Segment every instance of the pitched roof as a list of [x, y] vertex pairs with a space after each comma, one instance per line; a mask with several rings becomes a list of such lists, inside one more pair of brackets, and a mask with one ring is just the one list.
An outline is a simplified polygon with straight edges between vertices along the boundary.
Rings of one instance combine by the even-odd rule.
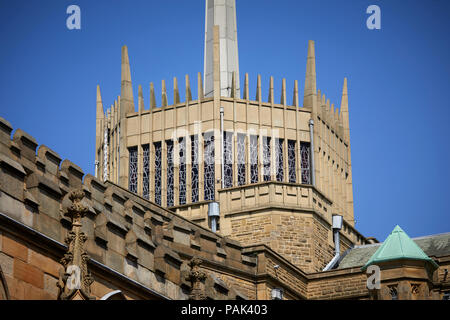
[[[414, 243], [428, 256], [441, 257], [450, 255], [450, 233], [446, 233], [427, 236], [410, 239], [402, 229], [402, 233], [410, 240]], [[365, 265], [381, 246], [383, 246], [389, 238], [388, 236], [384, 243], [379, 243], [353, 247], [345, 252], [339, 264], [338, 269], [354, 267], [360, 267]]]

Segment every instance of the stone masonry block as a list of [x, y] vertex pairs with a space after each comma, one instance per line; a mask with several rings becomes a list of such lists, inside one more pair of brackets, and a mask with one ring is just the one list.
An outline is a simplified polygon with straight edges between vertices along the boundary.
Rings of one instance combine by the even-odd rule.
[[18, 259], [14, 259], [14, 276], [18, 279], [28, 283], [38, 288], [44, 288], [44, 275], [42, 271], [37, 268]]
[[40, 269], [46, 273], [55, 277], [59, 277], [59, 270], [63, 267], [60, 264], [52, 259], [32, 250], [29, 250], [29, 262], [30, 264], [35, 266]]
[[17, 238], [4, 235], [3, 236], [2, 247], [2, 251], [6, 254], [14, 258], [20, 259], [21, 260], [25, 262], [27, 262], [28, 256], [28, 248], [22, 243]]

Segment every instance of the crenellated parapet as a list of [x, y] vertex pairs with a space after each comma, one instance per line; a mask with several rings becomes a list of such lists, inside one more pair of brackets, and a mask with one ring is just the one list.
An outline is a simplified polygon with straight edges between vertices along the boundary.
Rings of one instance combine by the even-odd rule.
[[[80, 203], [86, 210], [81, 229], [86, 238], [86, 251], [95, 262], [108, 267], [131, 280], [158, 291], [169, 298], [176, 299], [188, 298], [189, 286], [182, 278], [182, 271], [186, 269], [187, 263], [195, 256], [204, 260], [207, 267], [223, 270], [239, 270], [248, 277], [248, 284], [252, 283], [251, 276], [256, 268], [256, 259], [242, 252], [242, 246], [236, 241], [217, 235], [206, 229], [110, 182], [104, 182], [89, 174], [85, 175], [82, 169], [68, 159], [64, 160], [54, 151], [44, 145], [39, 146], [35, 139], [18, 128], [10, 140], [12, 128], [6, 120], [0, 118], [1, 138], [0, 166], [1, 170], [0, 185], [1, 189], [0, 212], [16, 221], [57, 242], [63, 244], [72, 229], [72, 221], [65, 214], [72, 204], [69, 196], [72, 190], [80, 190], [84, 195]], [[210, 295], [217, 289], [212, 278], [206, 286]], [[226, 287], [228, 292], [236, 297], [237, 288]], [[94, 273], [94, 278], [100, 276]]]

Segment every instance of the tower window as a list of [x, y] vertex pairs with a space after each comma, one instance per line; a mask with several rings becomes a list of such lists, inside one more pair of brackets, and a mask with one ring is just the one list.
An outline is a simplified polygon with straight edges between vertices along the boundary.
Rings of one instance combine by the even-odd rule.
[[262, 144], [263, 150], [262, 149], [263, 155], [263, 175], [264, 181], [270, 181], [271, 179], [271, 158], [270, 160], [271, 155], [270, 144], [271, 138], [269, 137], [263, 137], [263, 146]]
[[205, 133], [204, 136], [204, 201], [210, 200], [214, 200], [215, 196], [215, 162], [214, 137], [213, 133]]
[[149, 144], [147, 144], [142, 146], [143, 150], [143, 197], [147, 199], [149, 199], [149, 180], [150, 174], [149, 170], [150, 166], [150, 162], [149, 155], [150, 155]]
[[155, 142], [155, 203], [159, 205], [161, 205], [161, 199], [162, 191], [161, 187], [162, 183], [162, 147], [161, 142], [157, 142], [156, 144]]
[[259, 181], [258, 176], [258, 136], [254, 135], [250, 136], [250, 142], [249, 146], [250, 150], [250, 183], [256, 183]]
[[223, 139], [224, 147], [223, 153], [224, 152], [223, 156], [224, 166], [224, 188], [228, 188], [233, 186], [233, 168], [232, 163], [233, 165], [232, 143], [232, 133], [228, 132], [226, 132], [225, 131]]
[[238, 181], [238, 185], [240, 186], [245, 184], [246, 182], [246, 176], [245, 155], [245, 135], [243, 134], [238, 134], [237, 137], [237, 159]]
[[198, 202], [199, 200], [199, 167], [198, 162], [199, 164], [198, 157], [198, 137], [197, 135], [193, 135], [192, 137], [191, 135], [191, 158], [192, 162], [191, 171], [191, 198], [193, 203]]
[[184, 138], [180, 138], [179, 141], [179, 157], [180, 161], [179, 168], [179, 204], [181, 205], [186, 203], [186, 139]]
[[284, 160], [283, 153], [283, 144], [284, 140], [282, 139], [275, 139], [275, 153], [276, 173], [276, 180], [280, 182], [284, 181], [284, 169], [283, 164]]
[[302, 184], [310, 184], [311, 182], [311, 172], [310, 167], [311, 163], [310, 156], [310, 143], [306, 142], [301, 142], [300, 148], [301, 164], [301, 172]]
[[288, 167], [289, 173], [288, 171], [289, 177], [289, 182], [292, 183], [296, 183], [296, 160], [295, 143], [297, 143], [293, 140], [288, 140]]
[[174, 145], [172, 140], [168, 140], [167, 142], [166, 140], [167, 150], [167, 207], [170, 207], [174, 205], [174, 166], [173, 155], [174, 157], [173, 149]]
[[137, 168], [138, 156], [137, 147], [132, 147], [128, 149], [129, 151], [129, 190], [132, 192], [137, 193]]

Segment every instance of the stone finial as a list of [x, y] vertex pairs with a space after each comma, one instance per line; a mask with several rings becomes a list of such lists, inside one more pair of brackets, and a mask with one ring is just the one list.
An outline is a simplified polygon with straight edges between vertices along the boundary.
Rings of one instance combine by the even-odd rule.
[[316, 71], [315, 50], [315, 46], [314, 41], [310, 40], [308, 43], [308, 50], [307, 61], [305, 81], [304, 97], [303, 106], [308, 107], [314, 108], [314, 101], [316, 93]]
[[178, 81], [176, 77], [173, 78], [173, 82], [174, 98], [173, 96], [174, 105], [180, 103], [180, 96], [178, 86]]
[[189, 295], [189, 300], [206, 300], [205, 287], [204, 283], [203, 283], [207, 276], [205, 272], [200, 269], [200, 266], [203, 262], [203, 260], [197, 257], [191, 259], [188, 265], [189, 265], [191, 269], [189, 273], [186, 277], [187, 281], [191, 282], [191, 291]]
[[134, 104], [131, 76], [130, 65], [127, 46], [122, 46], [121, 73], [121, 113], [119, 117], [124, 118], [127, 113], [135, 111]]
[[249, 100], [250, 99], [249, 96], [249, 77], [247, 72], [245, 75], [244, 91], [244, 95], [243, 99], [245, 100]]
[[84, 244], [88, 237], [81, 230], [82, 225], [81, 221], [89, 209], [82, 203], [84, 196], [84, 191], [79, 189], [71, 191], [68, 195], [71, 205], [67, 207], [65, 214], [72, 222], [72, 228], [65, 239], [68, 249], [66, 253], [60, 262], [64, 266], [60, 271], [60, 276], [57, 285], [59, 288], [58, 300], [94, 300], [95, 298], [90, 295], [90, 286], [93, 282], [93, 278], [87, 268], [87, 263], [89, 257], [84, 248]]
[[168, 102], [167, 93], [165, 80], [162, 80], [162, 96], [161, 101], [162, 107], [164, 107], [168, 105]]
[[142, 86], [140, 84], [138, 87], [138, 109], [141, 114], [145, 109], [144, 99], [143, 94]]
[[185, 82], [186, 86], [185, 93], [185, 98], [186, 102], [192, 101], [192, 95], [190, 85], [189, 75], [185, 75]]
[[151, 109], [156, 108], [156, 98], [155, 96], [154, 85], [152, 81], [150, 84], [150, 110], [153, 110]]
[[255, 100], [259, 102], [263, 101], [262, 100], [261, 87], [261, 77], [259, 74], [257, 77], [257, 83], [256, 96]]

